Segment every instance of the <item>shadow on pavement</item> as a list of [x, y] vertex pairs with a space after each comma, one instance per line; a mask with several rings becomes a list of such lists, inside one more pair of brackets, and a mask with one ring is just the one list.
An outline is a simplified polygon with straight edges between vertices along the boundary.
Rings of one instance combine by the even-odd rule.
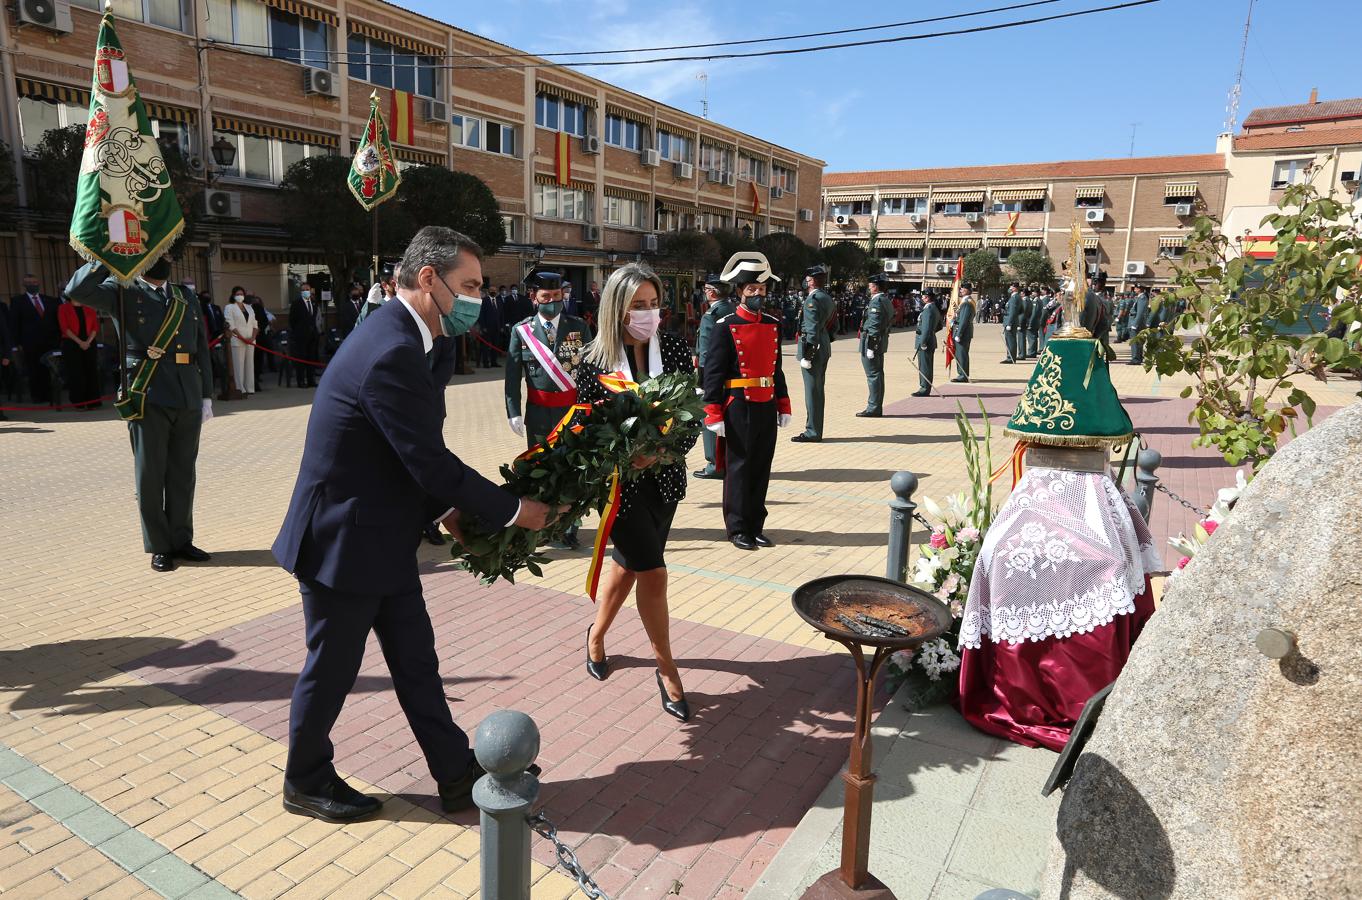
[[[765, 533], [779, 546], [783, 544], [792, 544], [818, 546], [882, 546], [886, 539], [884, 533], [849, 533], [825, 531], [796, 531], [777, 529], [767, 529]], [[673, 528], [669, 536], [669, 542], [692, 541], [710, 541], [727, 543], [727, 534], [724, 529]]]
[[203, 563], [191, 564], [196, 567], [208, 568], [221, 567], [278, 567], [278, 563], [269, 549], [257, 549], [253, 550], [240, 550], [212, 551], [212, 559]]
[[894, 470], [880, 469], [807, 469], [802, 471], [780, 472], [771, 472], [771, 479], [785, 481], [839, 483], [887, 481], [894, 474]]

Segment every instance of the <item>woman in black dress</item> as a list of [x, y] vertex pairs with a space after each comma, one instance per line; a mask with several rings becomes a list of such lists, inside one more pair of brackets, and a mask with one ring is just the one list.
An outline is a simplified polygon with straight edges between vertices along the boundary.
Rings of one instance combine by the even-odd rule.
[[[667, 572], [663, 553], [675, 510], [687, 490], [683, 459], [663, 464], [653, 457], [634, 458], [634, 468], [648, 470], [640, 479], [623, 482], [620, 509], [610, 536], [615, 549], [603, 575], [595, 621], [587, 634], [587, 670], [592, 677], [603, 681], [610, 672], [604, 644], [607, 631], [635, 585], [637, 606], [657, 661], [656, 677], [664, 711], [685, 722], [690, 714], [670, 645], [667, 600]], [[662, 284], [654, 272], [645, 264], [630, 263], [612, 273], [599, 300], [597, 337], [585, 348], [584, 359], [575, 374], [579, 402], [608, 401], [612, 395], [597, 380], [599, 374], [617, 372], [638, 384], [663, 373], [694, 372], [691, 353], [683, 339], [659, 330]]]

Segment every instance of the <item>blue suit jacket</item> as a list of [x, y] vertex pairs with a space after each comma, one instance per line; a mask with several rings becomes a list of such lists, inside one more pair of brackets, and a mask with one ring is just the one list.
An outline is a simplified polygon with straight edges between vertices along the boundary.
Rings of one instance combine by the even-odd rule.
[[516, 514], [518, 499], [462, 463], [443, 443], [444, 384], [437, 382], [423, 348], [417, 325], [401, 302], [390, 302], [367, 317], [370, 324], [353, 332], [329, 363], [314, 398], [298, 477], [284, 523], [272, 549], [276, 560], [291, 573], [341, 591], [385, 595], [419, 588], [416, 552], [424, 525], [452, 506], [500, 527]]

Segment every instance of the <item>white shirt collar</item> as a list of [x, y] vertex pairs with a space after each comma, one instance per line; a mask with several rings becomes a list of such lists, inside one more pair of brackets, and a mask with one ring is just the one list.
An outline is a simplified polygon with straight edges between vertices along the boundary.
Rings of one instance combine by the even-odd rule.
[[561, 314], [551, 319], [546, 319], [536, 311], [536, 317], [543, 328], [544, 326], [548, 334], [555, 335], [558, 329]]
[[433, 338], [429, 328], [422, 318], [414, 309], [406, 299], [398, 295], [397, 298], [410, 314], [413, 319], [416, 323], [422, 342], [425, 353], [429, 353], [433, 347]]

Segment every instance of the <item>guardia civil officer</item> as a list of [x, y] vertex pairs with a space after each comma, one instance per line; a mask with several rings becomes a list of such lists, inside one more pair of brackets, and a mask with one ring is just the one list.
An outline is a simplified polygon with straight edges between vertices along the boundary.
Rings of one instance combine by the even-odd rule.
[[974, 322], [976, 314], [976, 301], [972, 293], [972, 286], [968, 283], [961, 283], [959, 302], [952, 325], [957, 376], [951, 380], [955, 383], [969, 383], [969, 353], [974, 331]]
[[728, 539], [739, 549], [750, 550], [775, 545], [763, 532], [767, 513], [765, 502], [776, 441], [776, 429], [790, 424], [791, 406], [781, 362], [778, 319], [761, 312], [769, 282], [778, 281], [763, 253], [752, 251], [735, 253], [728, 262], [721, 278], [736, 288], [738, 305], [734, 313], [717, 321], [708, 343], [704, 375], [705, 427], [724, 439], [719, 451], [724, 475], [723, 508]]
[[1003, 362], [1009, 364], [1013, 363], [1022, 356], [1018, 348], [1018, 336], [1024, 305], [1020, 285], [1014, 281], [1011, 286], [1003, 316], [1004, 335], [1006, 356]]
[[1131, 353], [1127, 365], [1143, 365], [1144, 345], [1140, 332], [1149, 327], [1151, 323], [1150, 306], [1150, 296], [1147, 288], [1141, 287], [1137, 296], [1133, 302], [1132, 309], [1129, 315], [1130, 320], [1129, 324], [1131, 348]]
[[937, 345], [936, 333], [940, 325], [942, 314], [934, 298], [928, 297], [919, 316], [915, 345], [915, 350], [921, 388], [911, 396], [921, 397], [930, 395], [934, 376], [934, 355]]
[[887, 279], [883, 274], [876, 274], [869, 279], [870, 297], [866, 305], [861, 330], [859, 347], [862, 365], [867, 379], [868, 397], [866, 409], [854, 414], [858, 417], [881, 417], [885, 389], [884, 380], [884, 359], [887, 352], [893, 316], [892, 306], [884, 289]]
[[1042, 291], [1038, 288], [1033, 293], [1033, 303], [1030, 309], [1027, 324], [1026, 346], [1028, 357], [1032, 359], [1038, 358], [1040, 349], [1040, 334], [1043, 328], [1046, 299]]
[[[708, 343], [716, 322], [732, 313], [736, 307], [736, 303], [730, 295], [730, 286], [716, 274], [708, 274], [704, 282], [704, 296], [708, 306], [699, 324], [696, 345], [695, 363], [701, 385], [703, 382], [703, 371], [707, 354]], [[710, 429], [703, 429], [703, 446], [707, 466], [691, 473], [696, 479], [722, 479], [723, 475], [716, 466], [715, 458], [717, 437]]]
[[[592, 336], [589, 325], [582, 319], [565, 313], [562, 295], [562, 276], [557, 271], [533, 271], [524, 282], [534, 305], [534, 313], [511, 328], [504, 379], [504, 393], [509, 426], [516, 434], [526, 437], [528, 449], [540, 444], [578, 398], [574, 373], [581, 362], [583, 349]], [[577, 529], [575, 524], [565, 535], [561, 549], [578, 549]], [[522, 408], [522, 380], [526, 388], [525, 404]]]
[[[130, 393], [116, 403], [117, 410], [128, 422], [144, 548], [151, 556], [151, 569], [160, 572], [173, 571], [177, 559], [203, 563], [212, 557], [193, 544], [193, 504], [196, 481], [196, 464], [202, 423], [212, 418], [212, 375], [207, 336], [198, 299], [180, 286], [169, 283], [170, 262], [163, 256], [123, 291], [126, 321], [119, 325], [130, 374]], [[88, 263], [76, 271], [65, 289], [71, 299], [112, 315], [117, 324], [119, 284], [102, 264]]]
[[806, 409], [806, 429], [792, 437], [793, 442], [820, 442], [823, 435], [826, 371], [830, 356], [832, 339], [831, 326], [836, 314], [836, 303], [825, 289], [829, 273], [823, 265], [817, 265], [807, 270], [805, 280], [809, 293], [803, 304], [796, 356], [803, 371]]

